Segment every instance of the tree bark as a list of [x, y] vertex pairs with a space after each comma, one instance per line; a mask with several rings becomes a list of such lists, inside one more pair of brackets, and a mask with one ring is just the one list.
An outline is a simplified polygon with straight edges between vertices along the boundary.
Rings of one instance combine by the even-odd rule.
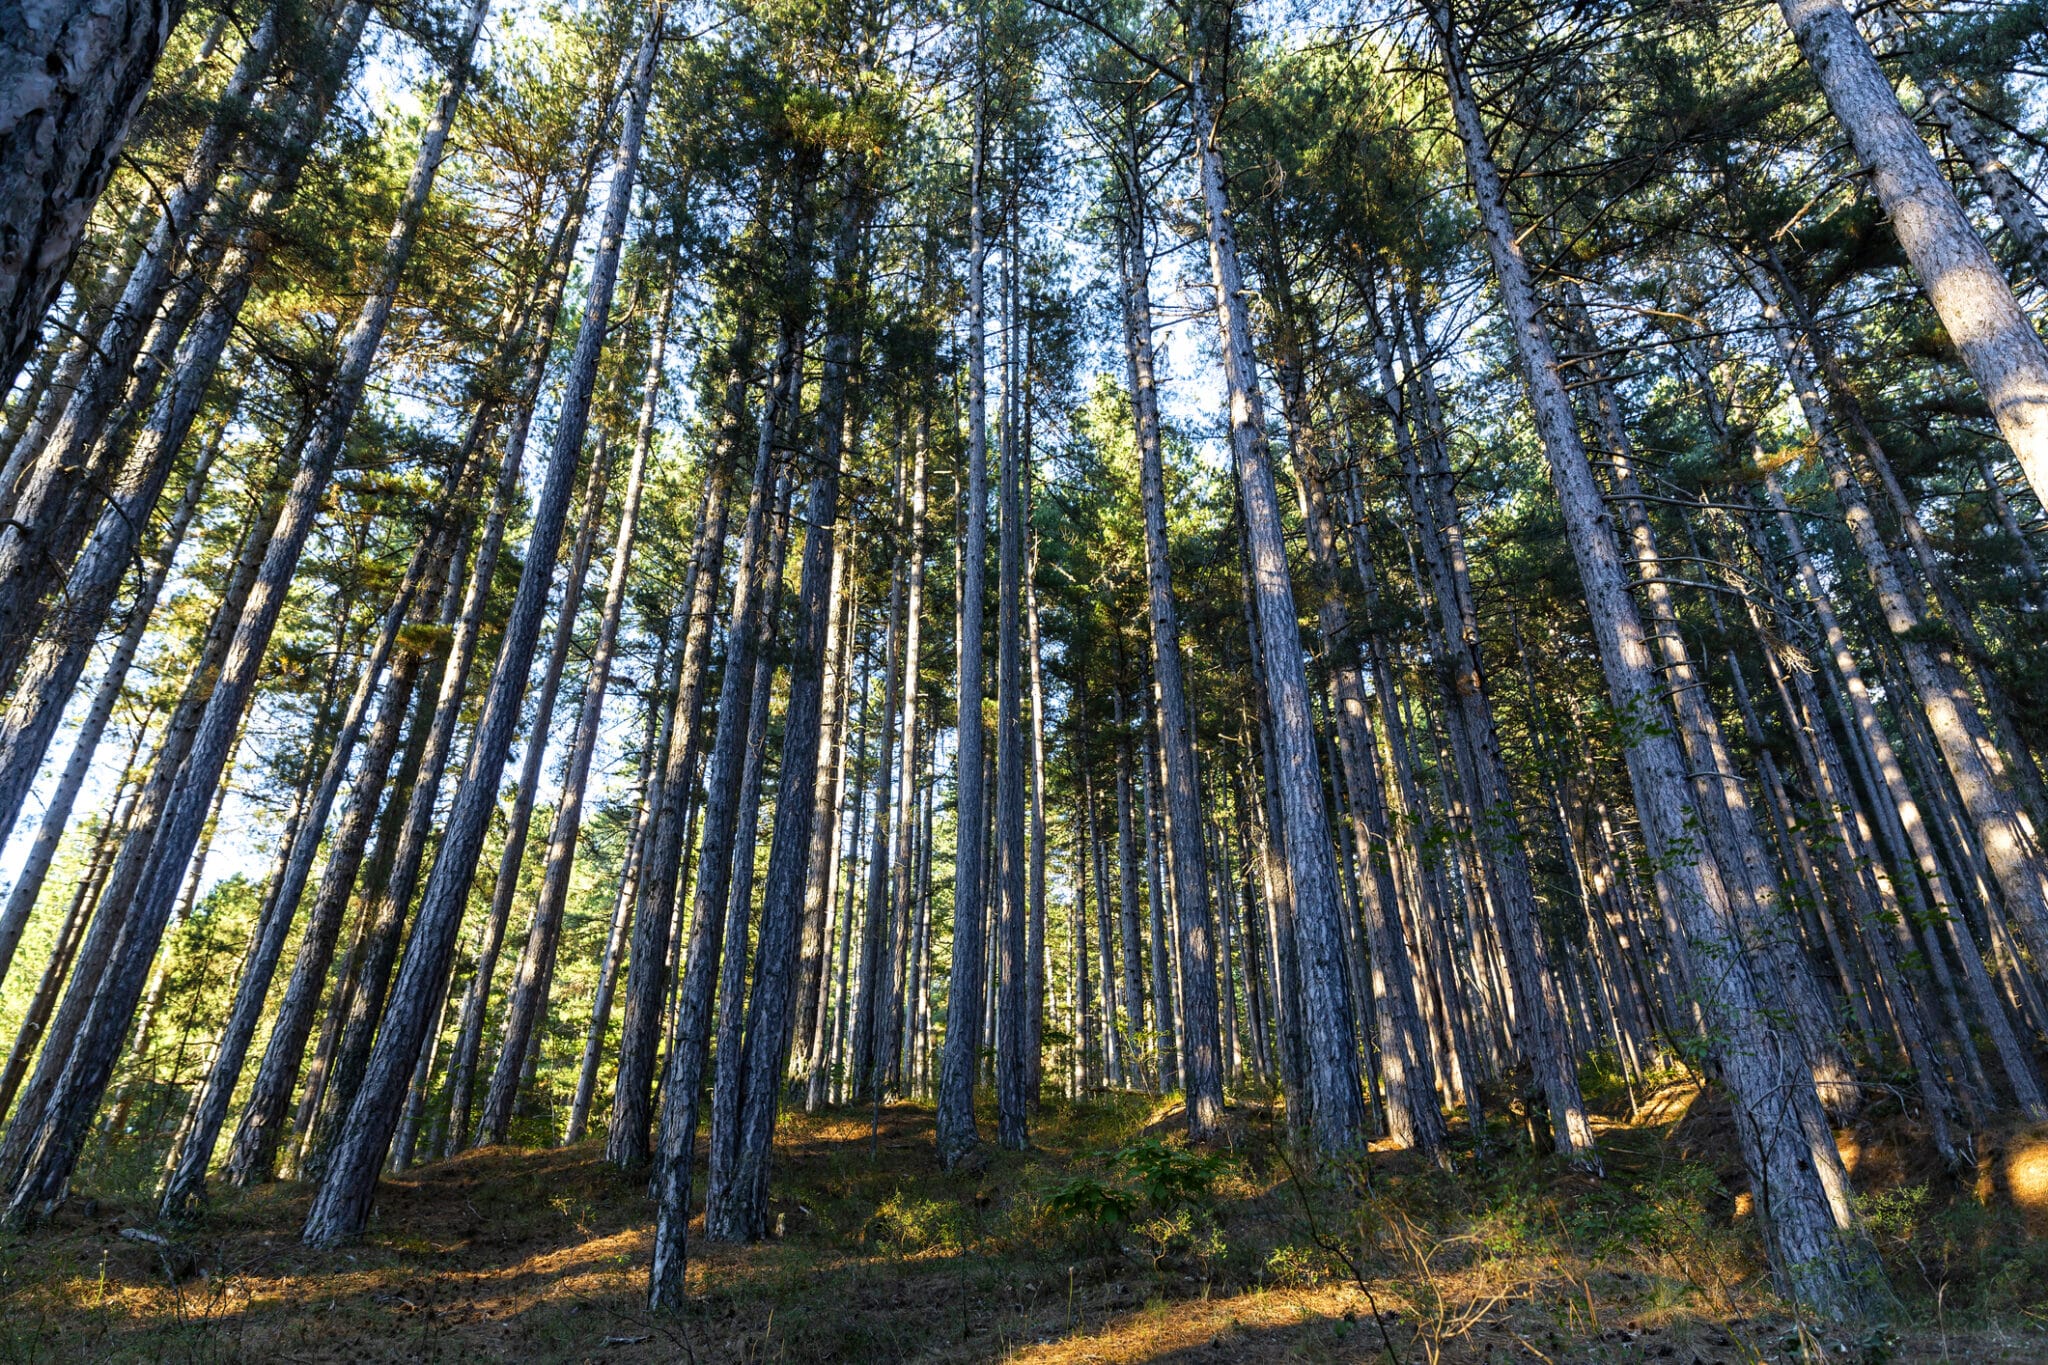
[[848, 745], [844, 741], [849, 689], [851, 586], [846, 578], [847, 537], [836, 537], [826, 655], [824, 734], [821, 738], [819, 789], [810, 866], [807, 872], [796, 1025], [803, 1048], [802, 1091], [806, 1112], [814, 1112], [825, 1103], [829, 1066], [831, 999], [831, 955], [837, 908], [836, 891]]
[[[1359, 1148], [1366, 1136], [1351, 1000], [1346, 985], [1345, 937], [1327, 818], [1322, 796], [1294, 594], [1289, 578], [1282, 523], [1252, 350], [1248, 312], [1209, 95], [1200, 76], [1189, 88], [1207, 226], [1219, 337], [1230, 404], [1230, 429], [1280, 782], [1300, 962], [1303, 1017], [1317, 1140], [1331, 1154]], [[1161, 711], [1168, 759], [1168, 828], [1175, 845], [1174, 873], [1182, 910], [1182, 987], [1189, 1026], [1190, 1114], [1197, 1133], [1206, 1134], [1221, 1117], [1219, 1109], [1196, 1124], [1197, 1093], [1212, 1090], [1220, 1107], [1220, 1073], [1217, 1069], [1212, 947], [1208, 944], [1206, 878], [1202, 872], [1199, 813], [1191, 763], [1175, 763], [1175, 743], [1186, 744], [1184, 706], [1169, 698]]]
[[1696, 987], [1713, 1033], [1721, 1078], [1732, 1093], [1745, 1160], [1768, 1235], [1774, 1269], [1785, 1292], [1826, 1318], [1853, 1319], [1871, 1292], [1872, 1258], [1848, 1208], [1845, 1172], [1796, 1039], [1785, 1035], [1763, 1007], [1718, 869], [1695, 840], [1683, 756], [1670, 730], [1655, 723], [1663, 703], [1643, 624], [1628, 589], [1622, 550], [1573, 421], [1570, 403], [1466, 70], [1462, 46], [1446, 6], [1430, 10], [1479, 215], [1590, 614], [1659, 898], [1689, 939]]
[[378, 1176], [434, 1005], [440, 996], [490, 813], [493, 809], [545, 605], [552, 566], [566, 519], [577, 459], [586, 432], [591, 393], [609, 319], [666, 8], [657, 2], [635, 56], [603, 226], [590, 270], [583, 323], [571, 363], [517, 591], [462, 780], [444, 826], [439, 856], [418, 910], [408, 950], [364, 1077], [330, 1159], [327, 1175], [309, 1211], [303, 1238], [311, 1245], [329, 1245], [359, 1234], [367, 1220]]
[[1975, 230], [1842, 0], [1780, 0], [1780, 9], [1819, 87], [1870, 178], [1870, 185], [1914, 271], [2038, 497], [2048, 504], [2048, 349], [2015, 300], [2010, 284]]
[[987, 532], [987, 426], [985, 265], [987, 249], [982, 198], [987, 145], [986, 72], [977, 72], [969, 196], [969, 252], [967, 265], [968, 433], [965, 528], [958, 579], [956, 799], [955, 920], [946, 1033], [935, 1116], [935, 1141], [940, 1160], [948, 1170], [959, 1165], [980, 1143], [972, 1102], [982, 1043], [985, 878], [980, 833], [985, 818], [983, 689], [984, 667], [984, 593]]
[[45, 312], [63, 280], [96, 201], [118, 163], [132, 121], [149, 90], [159, 58], [183, 7], [177, 0], [119, 0], [115, 3], [89, 3], [85, 0], [38, 0], [17, 10], [0, 45], [0, 158], [0, 303], [0, 385], [10, 387], [33, 346]]
[[[1019, 423], [1008, 422], [1000, 452], [998, 564], [997, 750], [994, 849], [997, 974], [996, 1090], [999, 1146], [1022, 1151], [1030, 1146], [1026, 1000], [1027, 922], [1025, 848], [1025, 807], [1026, 759], [1022, 721], [1022, 582], [1025, 532], [1022, 487], [1024, 459]], [[1008, 253], [1010, 303], [1004, 336], [1005, 360], [1009, 359], [1020, 324], [1015, 282], [1017, 250], [1014, 231]], [[1005, 364], [1005, 404], [1011, 407], [1024, 400], [1016, 365]], [[1013, 229], [1016, 217], [1014, 197], [1009, 216]]]

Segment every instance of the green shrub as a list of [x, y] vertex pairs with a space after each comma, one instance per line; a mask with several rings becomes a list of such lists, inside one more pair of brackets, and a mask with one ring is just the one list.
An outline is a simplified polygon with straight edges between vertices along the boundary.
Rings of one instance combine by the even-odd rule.
[[880, 1241], [907, 1255], [931, 1251], [957, 1252], [965, 1246], [968, 1231], [963, 1212], [957, 1204], [949, 1201], [915, 1198], [898, 1189], [877, 1209], [875, 1217], [880, 1227]]

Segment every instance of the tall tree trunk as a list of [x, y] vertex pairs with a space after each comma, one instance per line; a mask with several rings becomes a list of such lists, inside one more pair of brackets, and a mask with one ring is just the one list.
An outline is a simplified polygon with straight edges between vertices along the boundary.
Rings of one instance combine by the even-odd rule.
[[1780, 10], [1832, 111], [1870, 177], [1870, 185], [1907, 258], [2038, 497], [2048, 502], [2048, 376], [2048, 349], [2015, 300], [2010, 285], [1966, 215], [1842, 0], [1780, 0]]
[[[1131, 744], [1121, 683], [1111, 690], [1116, 738], [1116, 773], [1118, 896], [1118, 921], [1122, 952], [1123, 990], [1127, 1029], [1132, 1040], [1142, 1040], [1148, 1031], [1143, 982], [1144, 966], [1136, 881], [1137, 873], [1132, 818], [1131, 783]], [[1156, 1049], [1148, 1046], [1143, 1049], [1154, 1060], [1148, 1080], [1156, 1090], [1160, 1088]]]
[[1466, 68], [1462, 45], [1446, 6], [1430, 10], [1479, 214], [1587, 603], [1611, 700], [1622, 721], [1621, 743], [1660, 900], [1689, 939], [1696, 986], [1715, 1037], [1719, 1073], [1733, 1096], [1745, 1161], [1766, 1225], [1774, 1269], [1785, 1292], [1825, 1317], [1853, 1318], [1871, 1291], [1872, 1258], [1848, 1208], [1845, 1172], [1796, 1039], [1785, 1035], [1763, 1007], [1718, 869], [1694, 838], [1684, 756], [1669, 729], [1653, 723], [1664, 705], [1643, 625], [1629, 591], [1623, 555], [1578, 432]]
[[518, 715], [586, 429], [592, 389], [609, 319], [666, 8], [656, 3], [635, 56], [605, 216], [589, 275], [584, 316], [568, 375], [519, 583], [463, 777], [443, 828], [439, 855], [416, 916], [413, 933], [362, 1083], [329, 1160], [327, 1175], [312, 1204], [303, 1235], [308, 1244], [328, 1245], [360, 1234], [368, 1216], [377, 1179], [432, 1011], [440, 995]]
[[739, 793], [723, 939], [716, 958], [715, 1017], [706, 1019], [707, 1033], [701, 1037], [677, 1032], [677, 1046], [710, 1048], [712, 1089], [706, 1208], [707, 1234], [718, 1240], [742, 1240], [727, 1220], [732, 1174], [738, 1159], [738, 1099], [743, 1061], [747, 979], [761, 813], [761, 788], [781, 617], [795, 479], [793, 472], [780, 481], [762, 594], [763, 607], [751, 683], [753, 692]]
[[892, 809], [891, 790], [900, 701], [906, 559], [902, 522], [906, 509], [899, 457], [894, 485], [898, 491], [889, 535], [896, 544], [889, 575], [890, 588], [883, 637], [883, 707], [879, 751], [876, 760], [878, 790], [865, 889], [865, 912], [861, 922], [859, 991], [854, 1014], [852, 1094], [855, 1099], [873, 1099], [885, 1090], [890, 1017], [889, 998], [893, 995], [892, 902], [885, 899], [893, 850], [890, 835], [896, 812]]
[[[1164, 777], [1160, 814], [1173, 855], [1174, 920], [1183, 981], [1193, 985], [1181, 1011], [1171, 1010], [1168, 996], [1156, 995], [1160, 1020], [1177, 1013], [1180, 1021], [1170, 1045], [1162, 1042], [1162, 1058], [1171, 1052], [1185, 1094], [1190, 1135], [1202, 1141], [1214, 1135], [1222, 1121], [1223, 1102], [1219, 1031], [1212, 983], [1214, 950], [1206, 931], [1207, 876], [1201, 854], [1191, 718], [1188, 713], [1169, 558], [1163, 464], [1154, 373], [1144, 201], [1133, 173], [1127, 173], [1126, 197], [1130, 219], [1124, 244], [1126, 349], [1132, 375], [1143, 508], [1151, 663], [1158, 695], [1154, 714]], [[1153, 916], [1155, 938], [1164, 930], [1162, 908], [1155, 893]]]
[[[545, 1005], [542, 980], [552, 974], [582, 820], [583, 799], [601, 720], [627, 587], [648, 458], [653, 444], [655, 411], [664, 375], [667, 333], [674, 300], [673, 271], [657, 305], [637, 432], [628, 471], [599, 627], [547, 853], [539, 899], [511, 993], [497, 1062], [478, 1128], [478, 1146], [503, 1142], [517, 1094], [520, 1072]], [[573, 572], [561, 621], [566, 634], [574, 619], [573, 601], [581, 595], [580, 575]], [[593, 527], [601, 495], [592, 498], [586, 524]]]
[[1029, 797], [1029, 863], [1027, 871], [1027, 900], [1029, 920], [1025, 950], [1027, 962], [1025, 991], [1027, 1015], [1025, 1057], [1028, 1073], [1025, 1086], [1029, 1102], [1036, 1109], [1042, 1092], [1043, 1019], [1046, 988], [1046, 931], [1045, 710], [1039, 608], [1036, 591], [1037, 539], [1033, 532], [1024, 577], [1026, 629], [1031, 709], [1031, 755]]
[[1156, 726], [1150, 723], [1150, 707], [1142, 720], [1144, 755], [1141, 781], [1150, 947], [1150, 968], [1153, 994], [1155, 1030], [1158, 1034], [1158, 1086], [1162, 1092], [1181, 1088], [1180, 1056], [1178, 1047], [1177, 1010], [1170, 963], [1171, 941], [1167, 933], [1159, 827], [1160, 821], [1154, 798], [1157, 771]]
[[985, 882], [980, 832], [985, 818], [983, 688], [984, 666], [984, 594], [987, 529], [987, 430], [985, 266], [987, 250], [982, 199], [987, 146], [986, 71], [977, 72], [969, 198], [969, 253], [967, 265], [968, 433], [965, 525], [958, 582], [957, 685], [955, 920], [946, 1034], [935, 1116], [935, 1142], [943, 1166], [955, 1167], [979, 1146], [973, 1099], [981, 1049], [984, 994]]
[[[1025, 850], [1025, 808], [1026, 758], [1022, 721], [1022, 584], [1025, 532], [1022, 488], [1024, 458], [1019, 423], [1012, 419], [1003, 435], [999, 480], [997, 722], [996, 803], [994, 841], [998, 1027], [995, 1042], [998, 1143], [1007, 1150], [1023, 1150], [1030, 1145], [1026, 1001], [1027, 916]], [[1011, 358], [1017, 329], [1022, 323], [1016, 301], [1016, 252], [1014, 230], [1008, 252], [1009, 300], [1004, 337], [1006, 363]], [[1005, 363], [1005, 402], [1011, 408], [1023, 400], [1017, 366]], [[1008, 215], [1013, 229], [1017, 215], [1014, 196]]]
[[896, 846], [892, 862], [891, 912], [892, 938], [890, 1008], [884, 1044], [889, 1048], [887, 1090], [903, 1093], [907, 1014], [915, 1014], [909, 998], [911, 941], [914, 935], [916, 879], [912, 856], [918, 807], [916, 782], [920, 737], [918, 719], [926, 567], [924, 545], [927, 526], [930, 417], [928, 404], [920, 407], [914, 426], [909, 491], [909, 517], [905, 543], [905, 594], [901, 680], [900, 767], [897, 781]]
[[[703, 728], [699, 723], [722, 573], [731, 484], [745, 421], [756, 338], [750, 313], [743, 312], [727, 349], [727, 380], [717, 434], [708, 458], [706, 511], [698, 526], [695, 579], [659, 805], [653, 813], [629, 965], [618, 1062], [607, 1139], [607, 1159], [626, 1169], [648, 1163], [652, 1097], [666, 1001], [671, 988], [672, 923], [680, 913], [679, 874], [687, 845], [685, 828], [693, 797]], [[806, 296], [798, 286], [810, 270], [810, 182], [801, 164], [790, 189], [791, 220], [784, 278], [794, 297]], [[801, 325], [785, 317], [770, 387], [780, 386], [791, 344]], [[761, 190], [762, 213], [773, 203], [770, 189]]]
[[801, 1090], [806, 1111], [814, 1112], [825, 1103], [828, 1076], [832, 990], [831, 955], [836, 916], [836, 889], [848, 746], [845, 737], [849, 689], [852, 587], [847, 578], [848, 537], [835, 537], [826, 658], [824, 733], [821, 739], [819, 789], [810, 866], [806, 874], [803, 937], [801, 944], [796, 1026], [802, 1047]]
[[[1284, 412], [1311, 557], [1323, 584], [1319, 629], [1334, 694], [1336, 755], [1332, 760], [1352, 798], [1349, 820], [1363, 914], [1381, 998], [1375, 1003], [1369, 988], [1354, 990], [1358, 1011], [1374, 1015], [1389, 1131], [1404, 1146], [1415, 1147], [1438, 1165], [1447, 1161], [1446, 1134], [1436, 1100], [1434, 1070], [1416, 1003], [1413, 962], [1400, 931], [1401, 911], [1390, 869], [1375, 853], [1388, 842], [1359, 649], [1359, 626], [1341, 573], [1327, 469], [1317, 451], [1309, 411], [1306, 368], [1310, 346], [1275, 241], [1274, 279], [1280, 306], [1278, 359]], [[1496, 874], [1506, 886], [1520, 888], [1520, 919], [1512, 927], [1528, 969], [1518, 980], [1526, 1006], [1529, 1054], [1560, 1132], [1559, 1148], [1580, 1159], [1591, 1149], [1591, 1136], [1569, 1062], [1556, 1038], [1547, 975], [1535, 929], [1535, 907], [1518, 830], [1511, 824], [1495, 832]], [[1354, 987], [1366, 986], [1362, 972], [1354, 975]]]
[[[1354, 1150], [1366, 1137], [1351, 1001], [1346, 986], [1345, 934], [1318, 767], [1296, 608], [1251, 342], [1249, 317], [1205, 73], [1189, 85], [1208, 235], [1219, 337], [1230, 404], [1230, 428], [1280, 784], [1299, 953], [1304, 1027], [1317, 1139], [1331, 1153]], [[1182, 908], [1182, 988], [1191, 1030], [1200, 1030], [1188, 1052], [1191, 1124], [1197, 1103], [1194, 1093], [1213, 1087], [1220, 1105], [1220, 1075], [1206, 1079], [1216, 1069], [1212, 948], [1207, 941], [1207, 893], [1201, 866], [1200, 819], [1191, 762], [1175, 764], [1175, 743], [1188, 744], [1184, 704], [1169, 698], [1162, 709], [1168, 759], [1168, 826], [1175, 845], [1174, 874]], [[1220, 1110], [1195, 1128], [1204, 1133], [1220, 1119]]]
[[732, 342], [725, 404], [717, 438], [707, 460], [704, 506], [698, 521], [687, 606], [688, 614], [659, 785], [660, 799], [652, 804], [628, 966], [620, 1045], [607, 1138], [607, 1159], [622, 1167], [633, 1168], [647, 1162], [650, 1097], [668, 978], [671, 920], [695, 779], [701, 707], [713, 620], [721, 583], [733, 458], [745, 402], [744, 356], [752, 348], [749, 334]]

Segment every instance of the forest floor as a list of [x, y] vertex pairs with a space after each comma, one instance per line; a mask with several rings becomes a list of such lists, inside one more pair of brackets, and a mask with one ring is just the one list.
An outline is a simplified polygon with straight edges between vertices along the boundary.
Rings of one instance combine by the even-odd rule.
[[[1602, 1178], [1535, 1156], [1503, 1120], [1482, 1160], [1466, 1145], [1450, 1178], [1391, 1150], [1311, 1176], [1286, 1160], [1272, 1106], [1233, 1104], [1228, 1146], [1204, 1158], [1177, 1145], [1178, 1109], [1133, 1094], [1050, 1108], [1037, 1119], [1030, 1153], [991, 1152], [977, 1171], [942, 1173], [932, 1155], [930, 1110], [910, 1105], [786, 1118], [777, 1146], [771, 1238], [755, 1246], [691, 1244], [691, 1308], [669, 1319], [643, 1311], [652, 1221], [643, 1180], [614, 1171], [596, 1141], [558, 1150], [499, 1148], [424, 1167], [385, 1183], [368, 1237], [344, 1251], [311, 1252], [296, 1237], [310, 1193], [291, 1184], [222, 1195], [199, 1224], [156, 1228], [143, 1197], [82, 1190], [30, 1237], [0, 1244], [0, 1361], [595, 1361], [1389, 1361], [1399, 1365], [1615, 1364], [1760, 1365], [1802, 1358], [1802, 1326], [1768, 1293], [1724, 1105], [1680, 1080], [1601, 1122]], [[1804, 1333], [1810, 1359], [2048, 1361], [2048, 1130], [2010, 1134], [1981, 1152], [1978, 1174], [1959, 1184], [1874, 1106], [1842, 1140], [1898, 1300], [1880, 1320]]]

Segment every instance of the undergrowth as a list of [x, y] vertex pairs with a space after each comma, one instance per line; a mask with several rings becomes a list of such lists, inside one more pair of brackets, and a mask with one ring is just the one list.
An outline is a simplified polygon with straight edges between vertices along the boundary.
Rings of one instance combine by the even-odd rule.
[[496, 1149], [387, 1181], [368, 1238], [348, 1250], [315, 1254], [296, 1242], [308, 1192], [289, 1185], [226, 1193], [191, 1227], [155, 1229], [138, 1174], [110, 1163], [35, 1236], [0, 1245], [0, 1361], [469, 1360], [1328, 1359], [1430, 1364], [1515, 1360], [1747, 1365], [1800, 1359], [2027, 1361], [2048, 1358], [2040, 1306], [2048, 1243], [2030, 1235], [2030, 1210], [1996, 1180], [1958, 1181], [1918, 1160], [1912, 1134], [1879, 1113], [1844, 1146], [1865, 1155], [1858, 1207], [1898, 1297], [1890, 1315], [1806, 1336], [1771, 1293], [1722, 1108], [1675, 1076], [1607, 1099], [1599, 1179], [1529, 1149], [1527, 1119], [1503, 1101], [1483, 1146], [1461, 1128], [1450, 1172], [1389, 1149], [1311, 1164], [1284, 1146], [1285, 1122], [1272, 1102], [1233, 1105], [1221, 1143], [1191, 1149], [1176, 1104], [1133, 1093], [1045, 1104], [1029, 1152], [990, 1151], [972, 1170], [942, 1171], [932, 1156], [929, 1111], [909, 1105], [788, 1118], [778, 1145], [770, 1240], [748, 1248], [692, 1242], [691, 1308], [679, 1317], [652, 1319], [642, 1308], [649, 1222], [644, 1177], [605, 1164], [600, 1140], [563, 1150]]

